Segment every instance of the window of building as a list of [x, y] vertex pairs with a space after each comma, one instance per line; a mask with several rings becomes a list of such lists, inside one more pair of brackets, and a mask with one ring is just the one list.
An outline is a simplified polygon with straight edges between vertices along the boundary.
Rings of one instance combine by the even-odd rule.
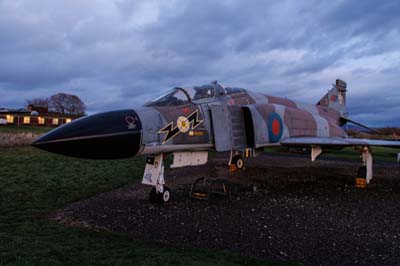
[[30, 124], [30, 117], [28, 116], [24, 116], [23, 119], [23, 123], [26, 124]]
[[7, 123], [14, 123], [14, 116], [10, 115], [7, 115], [6, 117]]
[[66, 123], [70, 123], [71, 122], [71, 118], [66, 118]]
[[41, 117], [38, 117], [38, 124], [40, 125], [44, 125], [45, 123], [45, 118]]
[[58, 118], [53, 118], [52, 122], [54, 126], [55, 125], [58, 125], [59, 121]]

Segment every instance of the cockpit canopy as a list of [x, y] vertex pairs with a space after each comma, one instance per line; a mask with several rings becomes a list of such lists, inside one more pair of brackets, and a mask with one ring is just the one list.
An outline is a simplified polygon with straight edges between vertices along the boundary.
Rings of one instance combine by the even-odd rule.
[[217, 96], [224, 95], [224, 92], [221, 86], [204, 85], [202, 86], [198, 86], [187, 88], [181, 88], [177, 87], [171, 90], [149, 102], [144, 106], [175, 106], [187, 104], [193, 102], [200, 102], [210, 100]]

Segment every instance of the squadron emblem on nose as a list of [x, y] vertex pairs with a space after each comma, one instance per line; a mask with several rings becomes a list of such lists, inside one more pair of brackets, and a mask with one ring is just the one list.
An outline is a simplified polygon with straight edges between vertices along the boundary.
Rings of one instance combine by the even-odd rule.
[[179, 116], [177, 119], [177, 124], [174, 128], [173, 123], [173, 122], [168, 123], [166, 126], [158, 131], [159, 134], [164, 133], [166, 133], [163, 143], [164, 144], [176, 136], [180, 133], [185, 133], [192, 129], [192, 130], [199, 126], [203, 121], [204, 120], [199, 120], [198, 115], [198, 109], [186, 117], [184, 116]]
[[134, 117], [130, 115], [125, 117], [125, 121], [127, 125], [128, 129], [136, 129], [137, 126], [136, 123], [137, 118]]
[[181, 117], [178, 117], [177, 121], [177, 125], [180, 132], [185, 133], [188, 131], [189, 131], [190, 127], [190, 122], [188, 118], [183, 116], [179, 116]]

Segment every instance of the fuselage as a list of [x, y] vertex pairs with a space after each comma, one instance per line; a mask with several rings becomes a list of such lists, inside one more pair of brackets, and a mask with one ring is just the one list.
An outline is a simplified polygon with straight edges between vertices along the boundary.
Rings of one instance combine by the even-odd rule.
[[142, 155], [166, 153], [178, 151], [214, 150], [218, 151], [243, 150], [247, 148], [257, 149], [273, 145], [279, 145], [280, 141], [289, 137], [347, 137], [345, 133], [340, 126], [340, 113], [328, 107], [317, 105], [302, 104], [285, 98], [271, 96], [238, 88], [225, 88], [218, 84], [213, 84], [190, 88], [176, 88], [142, 107], [134, 110], [126, 110], [107, 112], [85, 117], [53, 130], [35, 141], [33, 145], [53, 152], [76, 157], [87, 158], [114, 159]]

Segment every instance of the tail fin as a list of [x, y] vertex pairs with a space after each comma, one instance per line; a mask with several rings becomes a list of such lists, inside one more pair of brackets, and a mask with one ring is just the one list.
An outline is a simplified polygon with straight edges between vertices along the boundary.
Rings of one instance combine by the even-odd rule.
[[337, 111], [342, 115], [340, 116], [345, 116], [347, 115], [346, 110], [346, 89], [347, 85], [346, 82], [339, 79], [336, 79], [336, 84], [332, 86], [334, 87], [316, 104], [318, 105], [327, 107], [333, 109]]

